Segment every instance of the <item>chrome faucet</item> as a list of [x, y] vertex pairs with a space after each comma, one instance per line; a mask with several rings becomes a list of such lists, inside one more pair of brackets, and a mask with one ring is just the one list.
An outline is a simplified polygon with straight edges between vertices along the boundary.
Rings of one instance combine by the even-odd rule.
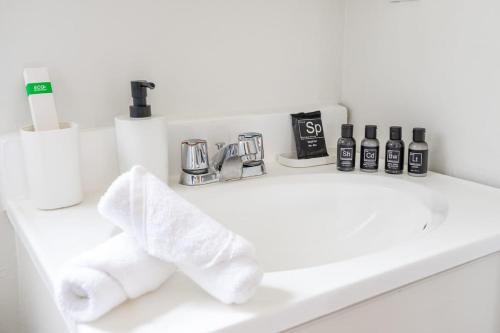
[[218, 150], [210, 163], [208, 159], [207, 146], [206, 140], [196, 139], [184, 140], [181, 145], [181, 156], [182, 170], [180, 183], [184, 185], [201, 185], [219, 181], [237, 180], [249, 177], [264, 175], [266, 173], [264, 161], [264, 151], [262, 135], [258, 133], [249, 132], [238, 135], [238, 142], [229, 144], [221, 143], [215, 144]]

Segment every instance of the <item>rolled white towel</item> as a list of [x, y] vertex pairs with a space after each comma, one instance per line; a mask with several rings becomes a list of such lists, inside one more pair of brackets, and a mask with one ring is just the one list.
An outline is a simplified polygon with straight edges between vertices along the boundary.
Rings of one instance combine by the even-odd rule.
[[108, 240], [95, 248], [82, 254], [63, 265], [59, 276], [55, 283], [55, 293], [57, 306], [67, 315], [74, 320], [80, 322], [87, 322], [97, 319], [128, 299], [133, 299], [156, 289], [171, 276], [175, 270], [175, 266], [164, 262], [147, 254], [137, 243], [134, 239], [125, 233], [121, 233]]
[[98, 211], [107, 219], [135, 237], [148, 254], [174, 264], [211, 295], [226, 304], [246, 302], [254, 293], [261, 281], [263, 274], [257, 263], [255, 251], [252, 245], [242, 237], [228, 230], [180, 196], [163, 182], [140, 166], [135, 166], [128, 172], [123, 174], [111, 185], [98, 204]]

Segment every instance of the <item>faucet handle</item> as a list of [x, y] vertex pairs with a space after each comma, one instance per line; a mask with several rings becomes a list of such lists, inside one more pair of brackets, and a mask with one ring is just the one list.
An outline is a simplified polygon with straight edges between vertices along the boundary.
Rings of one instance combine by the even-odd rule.
[[242, 133], [238, 136], [238, 140], [240, 152], [240, 155], [244, 163], [259, 163], [263, 160], [264, 156], [263, 138], [261, 133], [251, 132], [245, 132], [247, 133]]
[[223, 142], [219, 142], [215, 143], [215, 145], [217, 150], [218, 150], [222, 149], [225, 145], [225, 143]]
[[181, 166], [183, 171], [189, 174], [203, 174], [208, 172], [209, 166], [208, 150], [207, 145], [207, 141], [202, 139], [190, 139], [182, 141], [181, 146]]

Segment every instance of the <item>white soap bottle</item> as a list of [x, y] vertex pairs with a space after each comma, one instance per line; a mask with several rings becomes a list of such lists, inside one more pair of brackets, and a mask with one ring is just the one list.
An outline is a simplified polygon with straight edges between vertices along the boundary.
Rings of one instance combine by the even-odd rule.
[[133, 165], [141, 165], [161, 179], [167, 182], [168, 176], [168, 164], [167, 141], [166, 122], [164, 116], [151, 116], [151, 106], [147, 104], [146, 100], [147, 94], [147, 89], [154, 89], [156, 84], [142, 80], [136, 81], [131, 81], [131, 88], [133, 103], [130, 107], [130, 111], [129, 115], [122, 115], [115, 118], [115, 125], [119, 166], [122, 173], [128, 171]]

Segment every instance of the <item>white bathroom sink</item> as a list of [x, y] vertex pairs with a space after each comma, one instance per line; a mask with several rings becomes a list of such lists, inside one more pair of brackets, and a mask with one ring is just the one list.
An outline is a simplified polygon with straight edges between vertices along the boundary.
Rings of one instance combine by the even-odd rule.
[[[229, 306], [216, 301], [182, 273], [177, 273], [156, 291], [123, 304], [95, 322], [84, 324], [64, 318], [70, 331], [81, 333], [145, 333], [168, 332], [271, 333], [283, 331], [446, 271], [500, 250], [500, 190], [431, 172], [424, 178], [386, 175], [382, 170], [375, 174], [341, 173], [332, 165], [301, 169], [287, 168], [276, 164], [272, 157], [293, 147], [288, 113], [257, 117], [209, 119], [192, 122], [171, 122], [169, 126], [171, 184], [175, 190], [229, 228], [249, 239], [256, 247], [259, 260], [266, 272], [256, 294], [248, 303], [237, 306]], [[82, 131], [82, 169], [85, 188], [85, 199], [80, 205], [54, 211], [39, 211], [27, 197], [21, 145], [16, 133], [0, 140], [0, 172], [2, 187], [1, 198], [18, 239], [21, 260], [20, 272], [28, 276], [29, 292], [35, 289], [30, 283], [40, 278], [45, 282], [39, 292], [49, 297], [60, 267], [70, 259], [102, 243], [117, 233], [117, 229], [98, 215], [96, 204], [102, 192], [118, 174], [114, 128]], [[179, 165], [178, 142], [187, 137], [203, 136], [213, 142], [233, 140], [239, 132], [258, 129], [265, 135], [268, 175], [242, 181], [196, 187], [181, 186], [175, 173]], [[337, 124], [345, 123], [347, 111], [342, 107], [335, 107], [321, 115], [331, 143], [340, 135]], [[52, 301], [33, 304], [59, 315]], [[51, 325], [50, 317], [42, 316], [38, 323]], [[53, 329], [46, 332], [61, 332]]]
[[175, 189], [187, 199], [230, 229], [249, 239], [256, 247], [260, 262], [266, 271], [280, 271], [322, 265], [382, 250], [412, 238], [421, 236], [435, 228], [445, 220], [447, 209], [447, 203], [439, 194], [422, 186], [393, 178], [359, 174], [329, 174], [294, 175], [278, 177], [264, 177], [243, 182], [238, 182], [193, 188], [179, 187]]
[[[339, 173], [333, 165], [301, 170], [291, 169], [268, 163], [269, 175], [248, 180], [197, 187], [189, 187], [173, 184], [176, 191], [229, 228], [249, 239], [256, 247], [259, 260], [266, 272], [256, 295], [246, 305], [228, 306], [217, 302], [181, 273], [176, 274], [156, 292], [124, 304], [97, 321], [89, 324], [68, 323], [79, 333], [130, 332], [150, 333], [163, 331], [182, 332], [277, 332], [293, 327], [500, 250], [500, 205], [500, 190], [433, 173], [422, 179], [406, 176], [390, 176], [380, 172], [375, 174]], [[42, 277], [50, 288], [64, 262], [103, 242], [117, 231], [97, 214], [96, 203], [101, 193], [95, 193], [78, 206], [54, 211], [38, 211], [29, 200], [9, 201], [7, 212], [19, 238], [27, 249]]]

